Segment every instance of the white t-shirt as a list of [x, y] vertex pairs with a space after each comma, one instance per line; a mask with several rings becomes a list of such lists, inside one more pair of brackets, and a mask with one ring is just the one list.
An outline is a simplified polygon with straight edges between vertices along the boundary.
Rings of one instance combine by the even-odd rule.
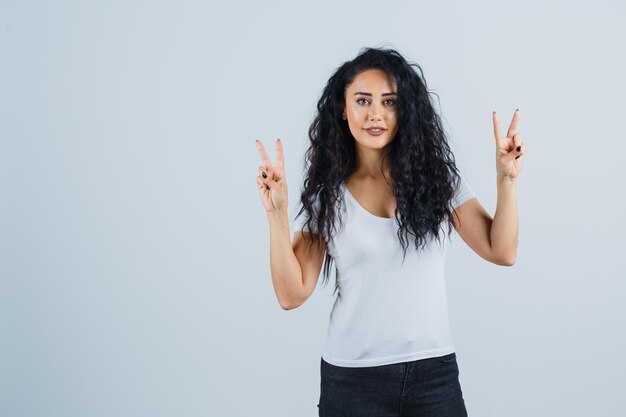
[[[335, 261], [338, 290], [331, 312], [322, 356], [325, 361], [336, 366], [353, 367], [368, 367], [410, 361], [443, 355], [455, 352], [449, 328], [447, 298], [444, 273], [445, 239], [447, 239], [447, 226], [442, 225], [444, 239], [440, 242], [431, 238], [423, 252], [416, 252], [412, 234], [408, 236], [409, 246], [402, 266], [402, 248], [397, 236], [398, 226], [393, 218], [378, 217], [363, 208], [342, 182], [343, 197], [341, 207], [343, 224], [326, 248]], [[456, 207], [475, 196], [473, 191], [461, 176], [460, 186], [455, 193], [452, 206]], [[295, 221], [294, 231], [302, 231], [306, 215], [306, 211]], [[315, 201], [314, 207], [319, 207], [319, 201]], [[310, 228], [315, 233], [315, 225]]]

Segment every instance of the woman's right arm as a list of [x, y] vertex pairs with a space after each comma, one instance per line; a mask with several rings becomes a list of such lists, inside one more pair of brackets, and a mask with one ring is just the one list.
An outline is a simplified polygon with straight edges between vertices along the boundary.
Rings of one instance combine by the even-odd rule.
[[287, 214], [276, 211], [267, 213], [270, 230], [270, 265], [273, 285], [279, 303], [283, 309], [288, 310], [299, 307], [310, 297], [316, 287], [322, 266], [325, 253], [325, 247], [323, 243], [314, 246], [310, 249], [304, 239], [303, 232], [295, 231], [293, 243], [290, 238], [289, 223]]
[[299, 306], [306, 301], [315, 288], [321, 268], [325, 251], [325, 244], [315, 245], [313, 250], [309, 250], [303, 239], [303, 233], [299, 231], [295, 233], [293, 245], [290, 236], [288, 210], [288, 189], [284, 169], [284, 159], [282, 145], [277, 138], [276, 144], [277, 160], [276, 167], [273, 167], [261, 142], [257, 140], [256, 145], [264, 164], [259, 167], [258, 171], [257, 182], [260, 198], [268, 217], [270, 232], [270, 263], [273, 286], [279, 303], [283, 309], [288, 310]]
[[302, 286], [302, 275], [301, 268], [292, 248], [289, 226], [288, 214], [278, 210], [267, 212], [270, 232], [270, 266], [273, 284], [276, 295], [281, 307], [286, 310], [294, 308], [295, 300], [299, 300], [303, 291]]

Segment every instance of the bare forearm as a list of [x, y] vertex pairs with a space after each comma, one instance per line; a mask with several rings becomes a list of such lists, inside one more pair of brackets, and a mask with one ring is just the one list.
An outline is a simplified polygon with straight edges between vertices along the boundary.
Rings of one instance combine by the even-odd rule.
[[276, 212], [267, 213], [270, 231], [270, 266], [273, 284], [276, 295], [281, 307], [286, 309], [289, 308], [293, 300], [298, 300], [302, 291], [302, 274], [300, 266], [292, 247], [288, 217], [286, 213]]
[[492, 252], [495, 258], [501, 259], [506, 263], [512, 265], [515, 261], [517, 256], [518, 240], [518, 216], [516, 186], [515, 180], [505, 177], [497, 179], [497, 207], [490, 230], [491, 244]]

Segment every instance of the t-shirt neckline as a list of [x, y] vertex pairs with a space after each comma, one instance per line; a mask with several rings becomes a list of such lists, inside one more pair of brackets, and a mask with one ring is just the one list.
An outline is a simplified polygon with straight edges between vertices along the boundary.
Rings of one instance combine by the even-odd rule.
[[347, 187], [344, 181], [342, 181], [342, 185], [345, 191], [345, 193], [353, 202], [362, 213], [369, 217], [381, 222], [391, 222], [395, 220], [395, 217], [388, 218], [375, 215], [364, 208], [352, 194]]

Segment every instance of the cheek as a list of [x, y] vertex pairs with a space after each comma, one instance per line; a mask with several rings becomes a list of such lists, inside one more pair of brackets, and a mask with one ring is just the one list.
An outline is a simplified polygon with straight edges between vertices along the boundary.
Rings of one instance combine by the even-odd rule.
[[349, 109], [349, 111], [352, 116], [357, 119], [361, 117], [361, 115], [362, 111], [357, 107], [353, 107]]

